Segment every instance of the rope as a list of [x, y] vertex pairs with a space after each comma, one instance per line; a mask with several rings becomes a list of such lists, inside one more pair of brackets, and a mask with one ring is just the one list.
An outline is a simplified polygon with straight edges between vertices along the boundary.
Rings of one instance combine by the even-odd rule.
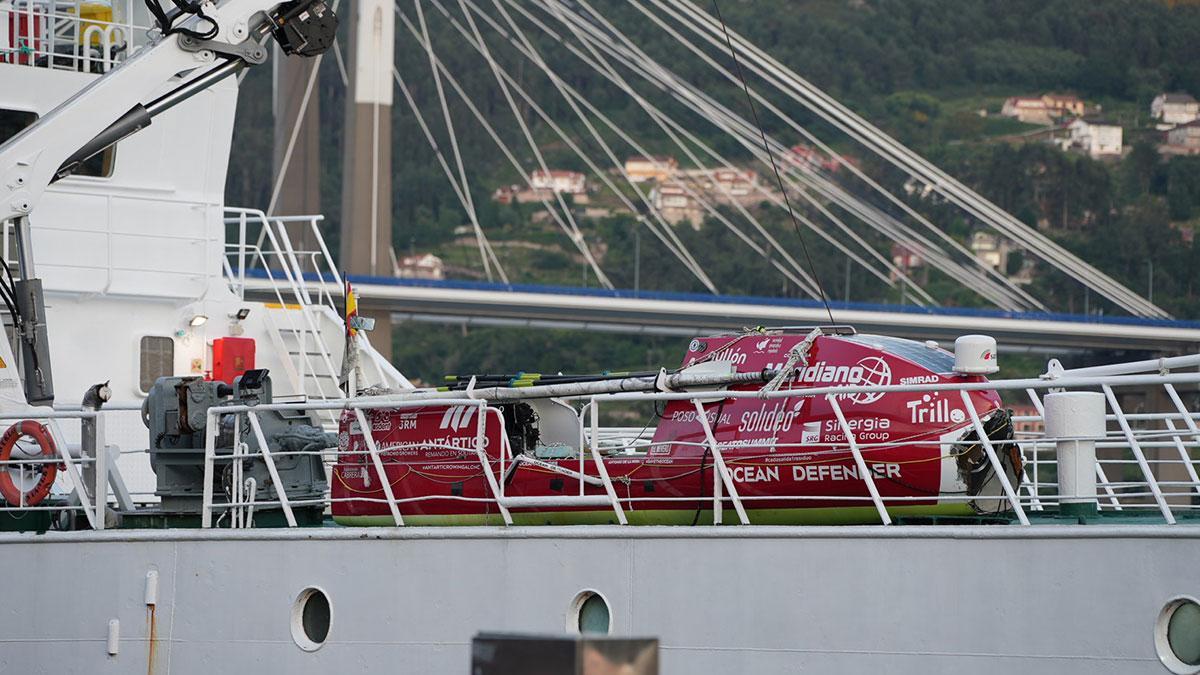
[[791, 380], [795, 372], [795, 368], [797, 364], [807, 367], [809, 352], [816, 339], [822, 335], [822, 329], [814, 328], [805, 338], [790, 349], [787, 359], [777, 375], [769, 382], [761, 388], [759, 394], [760, 398], [766, 398], [769, 393], [776, 391], [786, 382]]
[[727, 44], [746, 97], [755, 124], [758, 128], [765, 151], [768, 157], [779, 188], [785, 202], [794, 229], [818, 291], [820, 299], [828, 315], [831, 324], [835, 322], [827, 296], [822, 285], [801, 230], [782, 179], [779, 169], [758, 116], [757, 110], [747, 84], [736, 52], [729, 37], [728, 30], [721, 15], [717, 0], [713, 0], [712, 4], [725, 34]]

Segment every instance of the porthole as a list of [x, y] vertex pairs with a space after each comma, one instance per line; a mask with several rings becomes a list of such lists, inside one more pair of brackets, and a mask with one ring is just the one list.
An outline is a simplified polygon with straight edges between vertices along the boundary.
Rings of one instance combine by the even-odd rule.
[[315, 651], [325, 643], [330, 630], [332, 615], [331, 606], [327, 595], [321, 588], [310, 587], [303, 590], [297, 597], [292, 607], [291, 618], [291, 632], [294, 642], [304, 651]]
[[1178, 675], [1194, 675], [1200, 672], [1200, 606], [1195, 599], [1188, 597], [1179, 597], [1168, 602], [1159, 615], [1155, 628], [1155, 645], [1160, 660], [1169, 671]]
[[608, 602], [600, 593], [590, 590], [586, 590], [579, 593], [572, 602], [568, 613], [567, 630], [581, 634], [606, 635], [611, 632], [611, 612]]

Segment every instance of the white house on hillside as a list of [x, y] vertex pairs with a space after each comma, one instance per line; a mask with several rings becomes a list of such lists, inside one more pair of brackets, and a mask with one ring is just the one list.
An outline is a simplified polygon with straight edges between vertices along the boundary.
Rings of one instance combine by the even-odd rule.
[[703, 214], [698, 203], [693, 197], [690, 191], [680, 184], [675, 182], [668, 182], [656, 186], [650, 193], [651, 203], [667, 222], [675, 225], [685, 221], [690, 223], [694, 229], [698, 229], [703, 220]]
[[1044, 125], [1053, 125], [1056, 119], [1067, 117], [1082, 117], [1086, 110], [1086, 103], [1075, 94], [1048, 93], [1041, 96], [1020, 96], [1007, 98], [1001, 109], [1001, 116], [1015, 118], [1024, 123]]
[[578, 172], [554, 170], [547, 171], [537, 170], [530, 175], [530, 184], [533, 190], [549, 190], [556, 193], [567, 194], [582, 194], [586, 192], [586, 179], [584, 174]]
[[1022, 122], [1030, 124], [1052, 125], [1052, 111], [1043, 98], [1039, 97], [1011, 97], [1004, 102], [1001, 112], [1001, 116], [1015, 118]]
[[395, 267], [395, 276], [402, 278], [417, 279], [440, 280], [445, 279], [444, 263], [438, 256], [428, 253], [404, 256], [394, 261]]
[[1200, 102], [1187, 93], [1162, 93], [1151, 102], [1151, 116], [1160, 122], [1159, 128], [1165, 129], [1175, 125], [1188, 124], [1200, 118]]
[[745, 169], [719, 169], [711, 173], [712, 183], [730, 196], [748, 196], [758, 183], [758, 176], [754, 171]]
[[991, 232], [983, 231], [975, 231], [971, 237], [970, 247], [975, 256], [995, 270], [1004, 272], [1007, 267], [1010, 248], [1008, 241]]
[[1120, 126], [1103, 121], [1095, 120], [1076, 119], [1067, 126], [1069, 136], [1063, 143], [1064, 149], [1075, 148], [1082, 150], [1093, 158], [1110, 157], [1119, 157], [1123, 151], [1123, 130]]
[[675, 158], [667, 156], [654, 156], [650, 157], [637, 156], [626, 159], [624, 170], [628, 175], [631, 182], [639, 183], [652, 180], [661, 183], [671, 180], [675, 175], [678, 169], [678, 163]]
[[1200, 154], [1200, 120], [1189, 123], [1179, 125], [1167, 132], [1167, 143], [1159, 148], [1160, 153], [1165, 154], [1195, 155]]
[[1047, 93], [1041, 97], [1047, 108], [1050, 113], [1055, 116], [1069, 116], [1080, 117], [1085, 115], [1086, 105], [1083, 100], [1072, 94], [1065, 94]]

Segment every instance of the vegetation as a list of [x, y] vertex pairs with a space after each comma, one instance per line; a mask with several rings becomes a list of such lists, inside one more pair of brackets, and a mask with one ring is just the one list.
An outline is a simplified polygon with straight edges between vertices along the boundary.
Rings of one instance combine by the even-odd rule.
[[[410, 378], [418, 378], [427, 383], [438, 383], [444, 374], [514, 373], [518, 371], [533, 373], [585, 373], [639, 371], [677, 364], [682, 361], [687, 344], [685, 338], [653, 337], [579, 333], [574, 331], [483, 327], [470, 329], [406, 323], [395, 326], [397, 338], [394, 359]], [[521, 344], [520, 357], [506, 349], [496, 349], [498, 345]]]

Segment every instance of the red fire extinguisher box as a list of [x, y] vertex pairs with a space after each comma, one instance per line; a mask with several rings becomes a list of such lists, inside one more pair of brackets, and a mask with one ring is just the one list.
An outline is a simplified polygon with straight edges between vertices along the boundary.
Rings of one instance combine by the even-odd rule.
[[210, 379], [214, 381], [222, 381], [232, 386], [235, 378], [241, 375], [248, 370], [255, 368], [255, 342], [252, 338], [234, 337], [215, 338], [212, 346], [213, 364]]

